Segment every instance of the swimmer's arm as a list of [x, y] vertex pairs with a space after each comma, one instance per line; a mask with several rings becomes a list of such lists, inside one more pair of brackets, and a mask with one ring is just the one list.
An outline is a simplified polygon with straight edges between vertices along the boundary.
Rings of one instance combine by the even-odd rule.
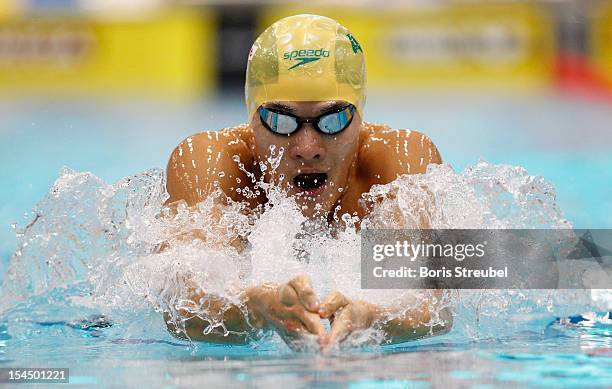
[[[442, 322], [434, 326], [427, 325], [431, 320], [431, 313], [432, 301], [424, 300], [419, 307], [406, 311], [399, 309], [375, 308], [375, 321], [379, 323], [386, 336], [386, 343], [399, 343], [432, 335], [441, 335], [451, 330], [453, 322], [453, 317], [449, 307], [440, 309], [438, 319]], [[395, 137], [397, 162], [395, 166], [393, 180], [404, 174], [424, 174], [430, 164], [443, 164], [440, 153], [433, 141], [426, 135], [416, 131], [404, 130], [398, 130], [400, 134]], [[418, 221], [419, 228], [431, 228], [430, 219], [431, 208], [426, 207], [414, 211], [419, 216]], [[439, 290], [434, 290], [434, 298], [439, 300], [443, 292]], [[398, 216], [398, 220], [404, 219]]]
[[[366, 143], [366, 147], [362, 148], [367, 164], [367, 172], [378, 179], [372, 184], [387, 184], [406, 174], [424, 174], [429, 164], [442, 164], [442, 158], [437, 148], [431, 139], [420, 132], [407, 130], [395, 130], [387, 128], [377, 128], [371, 138]], [[430, 199], [425, 199], [425, 203], [413, 202], [405, 205], [414, 207], [406, 215], [406, 210], [398, 209], [387, 216], [387, 222], [398, 227], [409, 228], [430, 228], [430, 216], [433, 209], [429, 206], [433, 204], [433, 195]], [[387, 196], [392, 199], [396, 195], [390, 192]], [[427, 188], [422, 188], [428, 194]], [[410, 216], [407, 220], [406, 216]]]
[[[166, 203], [174, 216], [181, 202], [186, 204], [190, 210], [195, 210], [197, 204], [205, 200], [216, 190], [220, 190], [222, 195], [214, 197], [214, 203], [211, 210], [212, 224], [220, 231], [224, 230], [221, 222], [223, 206], [227, 205], [228, 198], [237, 202], [246, 202], [252, 210], [255, 206], [255, 200], [251, 198], [245, 198], [235, 189], [242, 188], [253, 180], [240, 166], [249, 166], [252, 162], [251, 154], [245, 142], [241, 140], [239, 135], [227, 130], [220, 132], [204, 132], [185, 139], [174, 150], [171, 154], [166, 168], [166, 187], [169, 197]], [[209, 242], [224, 234], [218, 234], [213, 231], [192, 230], [175, 238], [185, 241], [197, 239]], [[240, 250], [242, 246], [239, 239], [235, 238], [228, 243]], [[167, 248], [169, 242], [163, 242], [161, 249]], [[229, 242], [211, 242], [218, 246]]]
[[[234, 158], [238, 157], [240, 162], [246, 165], [250, 162], [248, 148], [238, 135], [227, 132], [204, 132], [185, 139], [171, 152], [166, 171], [166, 187], [169, 197], [166, 203], [172, 215], [176, 214], [178, 206], [184, 202], [191, 211], [195, 211], [196, 205], [206, 199], [212, 192], [218, 188], [234, 201], [242, 201], [235, 190], [239, 181], [246, 184], [250, 178], [241, 170]], [[177, 338], [233, 344], [245, 344], [253, 328], [248, 325], [248, 320], [239, 307], [214, 296], [208, 296], [206, 301], [208, 314], [217, 317], [221, 316], [227, 333], [217, 327], [204, 334], [210, 323], [186, 309], [177, 309], [175, 317], [164, 311], [164, 318], [168, 331]], [[221, 246], [228, 242], [210, 242], [211, 234], [197, 229], [172, 238], [179, 241], [189, 241], [197, 239], [211, 243], [215, 246]], [[212, 211], [213, 225], [219, 225], [222, 216], [221, 207], [227, 203], [223, 196], [214, 199]], [[186, 293], [188, 301], [195, 305], [205, 296], [203, 291], [196, 292], [193, 288]], [[171, 246], [168, 240], [158, 246], [158, 253], [166, 250]], [[241, 249], [237, 238], [230, 242], [235, 248]], [[182, 326], [177, 325], [177, 320], [183, 321]]]
[[[206, 296], [206, 315], [218, 318], [222, 316], [222, 321], [227, 333], [220, 328], [215, 328], [208, 332], [209, 322], [197, 316], [190, 309], [178, 309], [177, 318], [165, 312], [164, 317], [168, 331], [176, 337], [196, 341], [205, 341], [230, 344], [244, 344], [258, 335], [260, 329], [275, 329], [284, 340], [292, 347], [292, 341], [308, 334], [322, 335], [324, 330], [318, 315], [319, 304], [308, 277], [304, 275], [300, 275], [281, 285], [265, 283], [247, 288], [243, 291], [244, 301], [244, 309], [230, 303], [225, 299], [211, 295], [207, 296], [200, 288], [197, 293], [195, 288], [190, 289], [189, 305], [200, 306]], [[184, 326], [177, 326], [176, 319], [182, 321]]]
[[[374, 306], [374, 324], [383, 331], [385, 338], [383, 343], [390, 344], [400, 343], [425, 337], [445, 334], [451, 330], [453, 322], [453, 317], [449, 306], [440, 309], [436, 318], [436, 324], [432, 326], [432, 313], [430, 310], [432, 307], [432, 302], [428, 300], [424, 300], [418, 307], [407, 310], [400, 309], [386, 308]], [[440, 298], [442, 291], [435, 290], [436, 299]]]
[[[246, 315], [237, 305], [228, 303], [225, 299], [213, 296], [208, 296], [206, 312], [210, 317], [220, 317], [222, 314], [222, 321], [225, 328], [226, 332], [221, 328], [217, 327], [205, 333], [210, 325], [209, 321], [205, 320], [186, 309], [182, 309], [177, 310], [178, 318], [173, 317], [168, 312], [164, 312], [164, 319], [168, 331], [174, 336], [180, 339], [188, 339], [192, 341], [200, 341], [229, 344], [246, 344], [250, 337], [254, 336], [257, 329], [257, 326], [250, 322]], [[201, 291], [198, 293], [194, 293], [188, 298], [192, 302], [200, 301], [204, 298], [205, 293]], [[183, 326], [177, 326], [177, 319], [183, 322]]]
[[[437, 307], [441, 300], [443, 290], [433, 290], [435, 302], [428, 299], [421, 300], [419, 304], [415, 304], [415, 300], [404, 302], [411, 307], [384, 307], [361, 300], [350, 300], [338, 291], [331, 292], [321, 305], [319, 313], [322, 318], [327, 318], [333, 321], [332, 327], [327, 341], [329, 345], [342, 341], [353, 331], [374, 328], [381, 330], [384, 336], [383, 343], [388, 344], [399, 343], [434, 335], [440, 335], [451, 330], [453, 320], [450, 307]], [[438, 313], [433, 323], [430, 308], [434, 309]]]
[[223, 319], [224, 325], [228, 332], [226, 335], [220, 328], [215, 328], [205, 335], [204, 332], [211, 323], [184, 310], [180, 310], [181, 320], [184, 320], [184, 330], [179, 327], [168, 312], [164, 312], [164, 318], [168, 331], [174, 336], [180, 339], [189, 339], [193, 341], [206, 341], [215, 343], [236, 344], [247, 344], [248, 336], [250, 330], [246, 323], [244, 316], [237, 306], [233, 305], [223, 313]]

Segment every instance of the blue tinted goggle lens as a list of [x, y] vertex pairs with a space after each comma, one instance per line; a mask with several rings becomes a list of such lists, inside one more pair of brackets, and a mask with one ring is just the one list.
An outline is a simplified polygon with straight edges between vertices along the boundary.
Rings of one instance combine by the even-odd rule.
[[319, 131], [326, 134], [336, 134], [347, 128], [350, 124], [354, 116], [355, 108], [353, 105], [348, 105], [338, 111], [324, 114], [314, 119], [302, 119], [290, 114], [278, 112], [261, 106], [258, 110], [262, 124], [271, 131], [278, 134], [289, 135], [299, 130], [303, 123], [312, 123], [315, 128]]

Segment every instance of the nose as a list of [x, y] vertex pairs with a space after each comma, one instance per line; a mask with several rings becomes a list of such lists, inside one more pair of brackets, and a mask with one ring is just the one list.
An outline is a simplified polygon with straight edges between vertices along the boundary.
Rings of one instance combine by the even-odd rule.
[[304, 124], [304, 127], [291, 137], [290, 155], [292, 158], [302, 162], [313, 162], [323, 160], [326, 155], [326, 148], [320, 134], [313, 128], [311, 124]]

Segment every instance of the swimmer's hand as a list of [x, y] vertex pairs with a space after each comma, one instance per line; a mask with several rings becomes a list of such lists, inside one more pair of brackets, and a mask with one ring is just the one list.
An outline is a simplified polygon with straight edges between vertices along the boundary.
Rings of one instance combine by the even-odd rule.
[[384, 338], [383, 343], [389, 344], [398, 343], [434, 335], [440, 335], [449, 331], [453, 324], [452, 313], [449, 307], [440, 307], [437, 316], [440, 320], [433, 325], [429, 325], [432, 315], [431, 309], [436, 307], [443, 292], [442, 290], [433, 290], [433, 299], [423, 299], [415, 307], [411, 301], [409, 310], [403, 307], [389, 308], [383, 307], [360, 300], [351, 300], [338, 291], [331, 292], [319, 307], [319, 316], [324, 319], [329, 319], [332, 326], [329, 335], [322, 337], [321, 346], [325, 350], [341, 343], [353, 332], [365, 330], [374, 326], [383, 332]]
[[249, 314], [249, 320], [252, 325], [259, 328], [274, 328], [292, 349], [301, 349], [313, 345], [319, 346], [319, 340], [324, 339], [325, 331], [318, 312], [320, 304], [311, 286], [310, 280], [306, 275], [301, 275], [284, 284], [280, 285], [266, 283], [247, 289], [247, 307]]
[[330, 333], [322, 338], [321, 343], [324, 350], [340, 343], [348, 337], [352, 332], [364, 330], [371, 327], [376, 320], [380, 319], [381, 311], [373, 304], [359, 300], [350, 300], [338, 291], [334, 291], [325, 298], [319, 309], [319, 314], [322, 319], [329, 319], [331, 325], [331, 329]]

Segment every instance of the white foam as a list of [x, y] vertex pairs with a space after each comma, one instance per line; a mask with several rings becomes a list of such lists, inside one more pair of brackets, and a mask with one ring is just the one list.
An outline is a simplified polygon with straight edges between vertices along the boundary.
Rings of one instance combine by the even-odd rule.
[[[18, 249], [12, 258], [2, 288], [0, 311], [6, 311], [27, 300], [60, 289], [68, 292], [73, 285], [83, 285], [92, 298], [66, 296], [70, 303], [94, 306], [112, 316], [113, 312], [136, 312], [153, 309], [171, 311], [180, 322], [177, 309], [187, 309], [218, 326], [223, 325], [219, 316], [213, 316], [205, 309], [206, 301], [193, 303], [185, 298], [187, 288], [201, 288], [234, 304], [241, 304], [241, 288], [263, 282], [285, 282], [302, 272], [311, 276], [316, 292], [323, 296], [336, 288], [352, 299], [365, 299], [376, 304], [410, 307], [417, 303], [414, 290], [361, 290], [360, 285], [360, 235], [355, 229], [355, 220], [345, 214], [331, 229], [324, 222], [306, 219], [293, 199], [287, 197], [281, 189], [262, 182], [259, 189], [265, 191], [269, 202], [255, 212], [233, 202], [223, 206], [222, 219], [216, 220], [212, 211], [218, 192], [192, 210], [183, 204], [174, 216], [162, 205], [167, 198], [163, 171], [155, 168], [108, 185], [92, 174], [64, 169], [50, 190], [32, 212], [32, 223], [18, 231]], [[481, 161], [458, 174], [448, 165], [430, 165], [426, 174], [402, 176], [390, 184], [373, 187], [361, 200], [373, 212], [362, 224], [371, 227], [416, 228], [423, 219], [433, 228], [571, 228], [555, 201], [555, 188], [541, 177], [530, 176], [523, 168]], [[455, 314], [455, 329], [465, 336], [478, 337], [519, 325], [526, 316], [570, 314], [596, 307], [610, 307], [612, 300], [600, 293], [592, 300], [590, 293], [578, 291], [527, 291], [487, 290], [453, 293], [452, 303]], [[228, 242], [238, 234], [246, 243], [246, 249], [239, 254], [232, 245], [213, 242]], [[176, 238], [195, 229], [200, 230], [204, 241]], [[272, 159], [266, 169], [275, 170], [281, 158], [272, 150]], [[164, 242], [171, 246], [158, 254], [157, 248]]]

